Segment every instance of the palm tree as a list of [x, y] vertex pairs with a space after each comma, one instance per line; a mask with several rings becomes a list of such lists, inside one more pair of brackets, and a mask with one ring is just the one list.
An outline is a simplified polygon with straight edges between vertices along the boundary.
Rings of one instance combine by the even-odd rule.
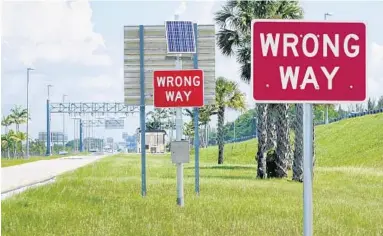
[[[198, 126], [204, 126], [204, 134], [200, 134], [202, 135], [202, 140], [206, 139], [203, 137], [205, 136], [206, 138], [207, 126], [208, 124], [211, 120], [211, 116], [217, 114], [216, 107], [212, 105], [204, 105], [203, 107], [199, 108], [199, 119], [198, 117], [199, 122]], [[184, 114], [190, 118], [193, 124], [193, 130], [194, 128], [194, 111], [191, 109], [184, 109]], [[207, 140], [205, 140], [205, 148], [208, 145]]]
[[194, 134], [194, 123], [191, 121], [184, 123], [183, 134], [188, 137], [189, 140], [193, 140]]
[[17, 149], [21, 152], [21, 156], [24, 156], [24, 152], [22, 146], [22, 142], [26, 140], [27, 140], [27, 138], [26, 133], [22, 132], [19, 131], [14, 134], [14, 139], [17, 145]]
[[199, 109], [199, 119], [200, 125], [204, 127], [204, 132], [202, 133], [201, 131], [202, 140], [204, 140], [204, 147], [206, 148], [208, 147], [207, 132], [207, 127], [209, 123], [211, 120], [211, 116], [215, 114], [216, 114], [214, 106], [209, 105], [205, 105], [205, 106]]
[[10, 149], [12, 145], [12, 141], [9, 136], [8, 134], [3, 134], [5, 135], [1, 135], [1, 147], [2, 151], [5, 150], [7, 150], [7, 158], [10, 158]]
[[258, 145], [258, 150], [256, 155], [257, 165], [258, 163], [257, 174], [257, 178], [261, 178], [262, 179], [267, 178], [266, 162], [267, 150], [267, 142], [268, 138], [267, 129], [267, 105], [265, 104], [258, 104], [257, 107], [257, 116], [258, 120], [257, 123]]
[[[217, 35], [217, 44], [223, 54], [227, 56], [236, 56], [236, 60], [240, 65], [240, 78], [249, 84], [251, 75], [251, 22], [254, 19], [301, 19], [304, 12], [297, 1], [279, 1], [275, 0], [267, 1], [255, 1], [257, 0], [245, 1], [229, 0], [215, 15], [215, 20], [220, 29]], [[268, 111], [271, 110], [282, 124], [277, 124], [277, 135], [280, 137], [279, 142], [277, 137], [277, 149], [279, 143], [281, 147], [276, 152], [279, 156], [276, 161], [277, 165], [285, 162], [281, 160], [289, 154], [284, 153], [289, 143], [281, 143], [288, 141], [288, 134], [288, 125], [284, 124], [288, 122], [288, 117], [281, 117], [287, 114], [286, 110], [289, 106], [280, 105], [282, 106], [274, 105], [269, 107], [265, 104], [258, 104], [258, 133], [260, 134], [258, 140], [258, 148], [257, 157], [259, 166], [257, 176], [263, 179], [266, 175], [266, 160], [263, 160], [266, 156], [268, 146], [267, 141], [272, 139], [273, 133], [273, 129], [269, 140], [265, 129], [271, 126], [272, 121], [267, 120], [268, 117], [274, 117], [272, 114], [268, 115]]]
[[223, 77], [219, 77], [216, 81], [216, 107], [218, 118], [218, 130], [217, 134], [218, 152], [218, 164], [223, 164], [224, 158], [223, 154], [224, 148], [224, 121], [225, 111], [227, 108], [237, 110], [243, 111], [246, 107], [245, 100], [245, 94], [240, 91], [238, 84]]
[[8, 127], [12, 125], [13, 123], [13, 121], [11, 117], [9, 116], [3, 116], [1, 123], [1, 125], [5, 127], [5, 132], [7, 135], [8, 131]]
[[148, 120], [147, 123], [147, 128], [152, 130], [155, 129], [159, 129], [163, 128], [163, 126], [162, 124], [169, 115], [168, 114], [168, 110], [166, 109], [157, 108], [152, 111], [148, 112], [146, 115]]
[[303, 182], [303, 105], [301, 104], [296, 104], [295, 107], [296, 109], [294, 126], [295, 139], [294, 144], [293, 165], [292, 167], [293, 171], [293, 175], [292, 179], [296, 181]]
[[22, 109], [21, 106], [15, 106], [15, 108], [11, 109], [10, 119], [11, 117], [12, 121], [12, 124], [13, 122], [16, 126], [16, 132], [19, 132], [19, 125], [27, 122], [28, 120], [28, 116], [27, 109]]
[[13, 151], [13, 157], [16, 158], [17, 156], [16, 157], [17, 149], [17, 144], [19, 141], [18, 137], [16, 136], [16, 132], [13, 130], [9, 130], [8, 135], [7, 133], [7, 138], [9, 145], [9, 147], [7, 148], [11, 149], [12, 147]]

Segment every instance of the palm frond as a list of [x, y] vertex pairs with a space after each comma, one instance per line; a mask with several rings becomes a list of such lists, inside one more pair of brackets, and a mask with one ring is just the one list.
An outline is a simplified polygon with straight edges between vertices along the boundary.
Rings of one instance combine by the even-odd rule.
[[232, 30], [228, 29], [222, 29], [216, 34], [217, 40], [217, 45], [220, 50], [221, 50], [222, 54], [226, 56], [230, 56], [234, 54], [234, 51], [236, 47], [240, 44], [240, 37], [237, 31]]

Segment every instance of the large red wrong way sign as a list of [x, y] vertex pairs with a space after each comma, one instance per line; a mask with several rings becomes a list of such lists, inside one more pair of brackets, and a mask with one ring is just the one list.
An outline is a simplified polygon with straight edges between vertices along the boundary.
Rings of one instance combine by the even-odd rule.
[[176, 107], [202, 107], [204, 104], [204, 77], [203, 70], [193, 69], [195, 70], [168, 70], [154, 71], [153, 85], [154, 91], [153, 98], [154, 96], [154, 106], [163, 108]]
[[254, 100], [259, 102], [306, 103], [327, 103], [360, 102], [365, 101], [367, 97], [366, 58], [366, 27], [364, 23], [358, 22], [322, 22], [269, 20], [254, 20], [251, 27], [252, 32], [251, 77]]

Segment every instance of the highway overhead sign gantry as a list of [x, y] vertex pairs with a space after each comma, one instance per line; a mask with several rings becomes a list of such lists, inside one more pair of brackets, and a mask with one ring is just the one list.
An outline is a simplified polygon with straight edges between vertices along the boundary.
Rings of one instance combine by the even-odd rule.
[[154, 107], [170, 108], [171, 107], [202, 107], [204, 104], [204, 85], [203, 70], [194, 69], [196, 70], [172, 70], [154, 71], [153, 85], [154, 91]]
[[302, 102], [317, 103], [363, 102], [367, 98], [366, 71], [366, 25], [361, 22], [335, 22], [327, 21], [321, 22], [290, 20], [253, 20], [251, 29], [252, 33], [251, 74], [253, 97], [256, 101], [277, 103], [279, 102], [298, 103]]

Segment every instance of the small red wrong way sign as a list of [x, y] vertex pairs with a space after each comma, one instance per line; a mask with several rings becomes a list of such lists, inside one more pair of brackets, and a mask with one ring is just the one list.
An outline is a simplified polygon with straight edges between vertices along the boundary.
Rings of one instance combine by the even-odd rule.
[[202, 107], [204, 102], [204, 77], [203, 70], [194, 69], [196, 70], [168, 70], [154, 71], [154, 77], [153, 81], [154, 95], [153, 94], [154, 102], [154, 106], [163, 108], [176, 107]]
[[253, 92], [253, 98], [258, 102], [325, 103], [358, 102], [365, 101], [367, 97], [366, 72], [366, 27], [364, 23], [356, 22], [330, 22], [326, 21], [320, 22], [271, 20], [253, 20], [252, 25], [252, 32], [251, 77]]

